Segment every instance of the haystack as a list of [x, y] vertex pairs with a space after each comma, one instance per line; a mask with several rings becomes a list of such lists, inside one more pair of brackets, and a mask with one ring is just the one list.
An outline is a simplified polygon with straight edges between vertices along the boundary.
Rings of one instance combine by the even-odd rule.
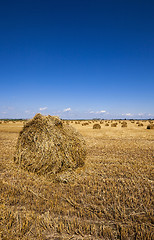
[[82, 126], [86, 126], [90, 124], [87, 122], [84, 123], [82, 123]]
[[17, 144], [16, 151], [14, 159], [15, 163], [19, 164], [22, 168], [26, 169], [31, 172], [34, 172], [41, 175], [57, 173], [69, 168], [74, 169], [84, 165], [85, 157], [86, 156], [85, 143], [82, 137], [75, 129], [68, 125], [63, 124], [61, 120], [57, 117], [49, 116], [43, 116], [40, 114], [36, 114], [34, 118], [26, 123], [23, 129], [20, 133]]
[[128, 122], [125, 121], [121, 122], [121, 127], [127, 127], [127, 123]]
[[121, 124], [121, 127], [127, 127], [127, 124], [123, 124], [125, 123]]
[[93, 129], [101, 129], [101, 125], [99, 124], [94, 124], [93, 127]]
[[139, 123], [138, 126], [141, 127], [139, 126], [144, 126], [143, 123]]
[[149, 124], [148, 126], [147, 124], [147, 129], [154, 129], [154, 124]]
[[111, 127], [116, 127], [117, 125], [117, 123], [113, 123], [112, 122]]

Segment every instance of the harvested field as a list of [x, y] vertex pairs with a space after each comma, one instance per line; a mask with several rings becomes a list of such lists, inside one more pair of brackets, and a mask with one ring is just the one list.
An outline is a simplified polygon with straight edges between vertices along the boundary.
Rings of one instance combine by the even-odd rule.
[[14, 155], [19, 134], [24, 124], [20, 122], [12, 122], [0, 124], [0, 187], [1, 194], [0, 209], [0, 238], [3, 240], [30, 240], [34, 239], [43, 240], [54, 240], [81, 239], [85, 240], [112, 239], [142, 239], [151, 240], [153, 237], [153, 194], [152, 190], [154, 177], [153, 173], [154, 147], [154, 129], [147, 129], [149, 122], [144, 121], [142, 126], [138, 127], [138, 124], [127, 121], [127, 128], [121, 128], [121, 123], [114, 127], [105, 127], [105, 123], [101, 125], [101, 129], [94, 131], [92, 127], [94, 123], [90, 123], [82, 128], [82, 124], [77, 124], [73, 121], [68, 123], [80, 132], [86, 141], [87, 149], [87, 155], [84, 166], [74, 170], [60, 173], [53, 177], [54, 178], [42, 175], [39, 176], [35, 173], [23, 169], [14, 163]]

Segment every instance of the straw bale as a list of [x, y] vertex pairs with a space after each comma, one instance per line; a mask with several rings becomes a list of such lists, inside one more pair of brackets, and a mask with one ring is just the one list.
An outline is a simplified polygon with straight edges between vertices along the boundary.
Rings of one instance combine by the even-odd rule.
[[34, 172], [41, 175], [57, 173], [67, 169], [74, 169], [84, 165], [86, 155], [85, 142], [82, 136], [72, 127], [68, 125], [63, 124], [61, 120], [57, 117], [49, 116], [43, 116], [40, 114], [36, 114], [34, 118], [26, 123], [19, 135], [19, 136], [16, 148], [16, 151], [14, 159], [15, 163], [19, 164], [23, 168], [31, 172]]
[[121, 127], [127, 127], [127, 123], [123, 123], [122, 122]]
[[127, 127], [127, 122], [123, 121], [122, 123], [121, 121], [121, 127]]
[[93, 129], [101, 129], [101, 125], [99, 124], [94, 124], [93, 127]]
[[90, 124], [87, 122], [83, 123], [82, 122], [82, 126], [85, 126]]
[[122, 121], [121, 124], [127, 124], [127, 122], [126, 121]]
[[143, 123], [139, 123], [138, 126], [141, 127], [139, 126], [144, 126]]
[[109, 126], [108, 122], [107, 124], [106, 122], [105, 126]]
[[154, 124], [149, 124], [147, 127], [147, 129], [154, 129]]
[[111, 127], [116, 127], [117, 125], [117, 123], [113, 123], [112, 122]]

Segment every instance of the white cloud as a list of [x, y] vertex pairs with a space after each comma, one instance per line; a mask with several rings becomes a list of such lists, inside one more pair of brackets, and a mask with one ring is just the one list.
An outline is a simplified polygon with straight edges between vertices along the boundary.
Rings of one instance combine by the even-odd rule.
[[130, 113], [126, 113], [126, 116], [132, 116], [132, 114]]
[[67, 108], [63, 110], [63, 112], [67, 112], [71, 111], [71, 108]]
[[122, 116], [132, 116], [134, 114], [128, 113], [124, 113], [126, 114], [122, 114]]
[[106, 111], [105, 110], [101, 110], [100, 113], [106, 113]]
[[102, 111], [95, 111], [97, 112], [93, 111], [88, 112], [92, 114], [97, 114], [106, 113], [106, 111], [104, 110], [100, 110]]
[[96, 114], [106, 113], [106, 111], [104, 110], [100, 110], [102, 111], [97, 111]]
[[38, 109], [41, 111], [43, 111], [47, 109], [47, 107], [42, 107]]

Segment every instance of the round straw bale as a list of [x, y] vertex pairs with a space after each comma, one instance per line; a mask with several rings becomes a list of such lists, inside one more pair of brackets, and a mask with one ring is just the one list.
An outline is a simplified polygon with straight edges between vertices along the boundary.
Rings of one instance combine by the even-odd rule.
[[127, 123], [128, 122], [125, 121], [121, 122], [121, 127], [127, 127]]
[[112, 122], [111, 127], [116, 127], [117, 125], [117, 123], [113, 123]]
[[122, 121], [121, 124], [127, 124], [127, 122], [126, 121]]
[[107, 124], [106, 122], [105, 126], [109, 126], [108, 122]]
[[147, 129], [154, 129], [154, 124], [149, 124], [148, 126], [147, 124]]
[[126, 123], [122, 123], [121, 126], [122, 127], [127, 127], [127, 124]]
[[84, 161], [86, 156], [85, 143], [82, 136], [72, 127], [68, 125], [63, 124], [61, 120], [57, 117], [49, 116], [43, 116], [40, 114], [36, 114], [34, 118], [27, 122], [20, 134], [17, 142], [16, 151], [14, 159], [15, 163], [19, 164], [22, 168], [26, 169], [31, 172], [34, 172], [41, 175], [56, 173], [60, 172], [69, 168], [74, 169], [84, 165]]
[[143, 123], [139, 123], [138, 126], [141, 127], [139, 126], [144, 126]]
[[85, 126], [90, 124], [87, 122], [83, 123], [82, 122], [82, 126]]
[[101, 129], [101, 125], [99, 124], [94, 124], [93, 127], [93, 129]]

